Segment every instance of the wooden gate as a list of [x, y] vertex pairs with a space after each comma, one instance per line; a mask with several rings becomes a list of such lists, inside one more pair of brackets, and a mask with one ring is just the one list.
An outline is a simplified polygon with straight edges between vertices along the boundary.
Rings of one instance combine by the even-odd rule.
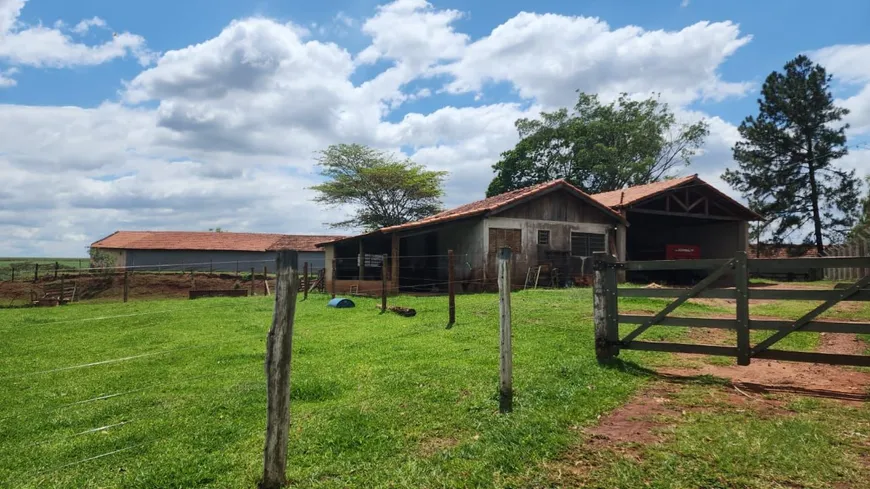
[[[870, 323], [819, 321], [817, 317], [841, 301], [870, 301], [870, 274], [843, 288], [830, 290], [775, 290], [749, 287], [749, 274], [755, 272], [768, 272], [786, 269], [870, 268], [870, 257], [832, 258], [749, 259], [745, 252], [738, 252], [734, 258], [667, 261], [635, 261], [619, 262], [611, 255], [601, 253], [595, 254], [594, 308], [596, 355], [601, 362], [616, 356], [621, 349], [703, 354], [736, 357], [738, 365], [749, 365], [752, 358], [861, 366], [870, 366], [870, 356], [789, 351], [770, 348], [786, 336], [797, 331], [870, 334]], [[735, 347], [644, 341], [636, 339], [644, 332], [655, 325], [662, 326], [695, 327], [737, 330], [737, 338]], [[656, 270], [709, 270], [707, 277], [690, 288], [617, 288], [617, 274], [619, 270], [651, 271]], [[821, 301], [819, 305], [796, 320], [754, 320], [750, 318], [749, 299]], [[736, 313], [734, 318], [693, 318], [668, 316], [678, 307], [693, 298], [735, 299]], [[675, 299], [655, 315], [621, 315], [618, 311], [619, 296], [669, 298]], [[754, 345], [749, 342], [751, 330], [775, 331], [768, 338]], [[632, 331], [620, 338], [619, 324], [639, 325]], [[713, 288], [714, 284], [733, 281], [735, 287]]]

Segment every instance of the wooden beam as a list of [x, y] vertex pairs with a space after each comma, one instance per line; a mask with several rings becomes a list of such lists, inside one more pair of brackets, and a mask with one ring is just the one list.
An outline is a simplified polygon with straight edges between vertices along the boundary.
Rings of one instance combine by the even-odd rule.
[[398, 234], [394, 233], [393, 232], [391, 240], [391, 280], [395, 292], [399, 293], [400, 275], [400, 238]]
[[687, 204], [683, 202], [678, 198], [676, 194], [672, 192], [668, 194], [670, 198], [678, 204], [685, 211], [689, 210]]
[[[825, 301], [839, 298], [841, 294], [841, 290], [781, 290], [760, 288], [758, 289], [750, 289], [750, 299], [767, 300], [793, 300], [816, 301]], [[847, 301], [870, 301], [870, 290], [861, 290], [845, 299], [839, 299]]]
[[663, 270], [703, 270], [716, 269], [727, 263], [731, 263], [733, 259], [699, 259], [695, 260], [660, 260], [638, 261], [629, 261], [624, 263], [624, 268], [627, 270], [644, 271]]
[[823, 268], [855, 268], [870, 267], [870, 257], [820, 257], [818, 258], [784, 258], [750, 259], [748, 262], [750, 272], [765, 272], [807, 270]]
[[359, 275], [358, 279], [361, 281], [364, 280], [365, 262], [365, 257], [364, 252], [363, 241], [361, 238], [359, 241], [358, 263], [359, 271]]
[[[701, 197], [688, 206], [687, 212], [689, 212], [700, 204], [707, 201], [707, 197], [705, 196], [701, 196]], [[705, 206], [705, 215], [707, 212], [707, 206]]]
[[752, 356], [756, 358], [772, 360], [816, 363], [836, 365], [862, 366], [866, 367], [870, 366], [870, 356], [862, 355], [829, 354], [825, 353], [804, 352], [777, 350], [767, 350]]
[[[736, 320], [730, 319], [706, 318], [677, 317], [665, 317], [657, 323], [661, 326], [690, 327], [696, 327], [716, 329], [735, 329]], [[620, 324], [642, 324], [653, 319], [653, 316], [645, 315], [619, 315], [618, 320]]]
[[512, 339], [511, 316], [511, 271], [512, 257], [511, 248], [504, 247], [499, 250], [498, 259], [499, 312], [499, 333], [500, 343], [499, 370], [499, 412], [508, 413], [512, 411], [513, 403], [512, 374]]
[[706, 214], [683, 212], [672, 212], [668, 210], [663, 211], [648, 209], [632, 208], [629, 212], [655, 215], [659, 215], [681, 217], [692, 217], [702, 219], [711, 219], [733, 221], [741, 221], [745, 219], [733, 216], [724, 216], [712, 214]]
[[624, 349], [644, 351], [650, 351], [697, 354], [737, 357], [737, 349], [733, 347], [727, 347], [704, 345], [696, 345], [672, 343], [646, 342], [642, 341], [635, 341], [627, 346], [623, 346]]
[[798, 319], [790, 328], [777, 332], [752, 348], [753, 357], [764, 351], [787, 335], [800, 329], [816, 317], [829, 309], [841, 301], [856, 293], [862, 288], [870, 283], [870, 276], [866, 276], [847, 289], [839, 291], [840, 295], [836, 297], [833, 297]]
[[[666, 288], [658, 289], [636, 288], [620, 288], [618, 294], [622, 297], [662, 298], [671, 298], [678, 297], [688, 289], [682, 288]], [[734, 289], [707, 289], [697, 294], [694, 298], [725, 299], [736, 299], [736, 293]]]
[[641, 325], [622, 339], [622, 343], [630, 343], [632, 340], [657, 323], [686, 301], [708, 287], [717, 280], [727, 271], [731, 270], [734, 260], [728, 260], [728, 261], [715, 271], [689, 289], [659, 312], [650, 320]]

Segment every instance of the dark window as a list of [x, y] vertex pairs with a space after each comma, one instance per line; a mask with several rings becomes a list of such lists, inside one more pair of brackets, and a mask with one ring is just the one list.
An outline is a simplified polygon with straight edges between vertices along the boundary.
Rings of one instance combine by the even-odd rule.
[[571, 255], [576, 256], [591, 256], [595, 252], [605, 251], [605, 236], [601, 234], [571, 232]]
[[549, 245], [550, 241], [550, 230], [538, 230], [537, 235], [537, 244], [542, 245]]

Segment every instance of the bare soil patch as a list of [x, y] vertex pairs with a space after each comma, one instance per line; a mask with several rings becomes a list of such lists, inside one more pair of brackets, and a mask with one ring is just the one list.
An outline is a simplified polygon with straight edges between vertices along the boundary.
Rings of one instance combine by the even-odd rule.
[[[210, 290], [242, 288], [249, 291], [252, 282], [243, 280], [233, 274], [195, 274], [193, 278], [189, 273], [135, 273], [128, 276], [129, 300], [152, 298], [186, 298], [190, 289]], [[113, 274], [111, 275], [93, 275], [69, 276], [65, 280], [76, 283], [76, 301], [101, 300], [121, 300], [123, 293], [123, 274]], [[30, 281], [18, 282], [0, 282], [0, 306], [18, 306], [28, 304], [32, 293], [39, 296], [45, 285], [55, 280], [41, 280], [37, 282]], [[254, 283], [254, 292], [259, 295], [266, 293], [262, 278], [257, 278]], [[274, 290], [274, 280], [270, 280], [270, 290]]]
[[[835, 399], [848, 402], [864, 402], [870, 400], [870, 372], [830, 365], [759, 360], [753, 360], [750, 366], [700, 364], [692, 368], [682, 367], [662, 367], [657, 371], [666, 379], [677, 381], [704, 375], [708, 375], [726, 379], [741, 390], [758, 393], [773, 393], [780, 392]], [[822, 333], [819, 350], [826, 353], [855, 354], [862, 354], [867, 345], [853, 334], [828, 334]]]

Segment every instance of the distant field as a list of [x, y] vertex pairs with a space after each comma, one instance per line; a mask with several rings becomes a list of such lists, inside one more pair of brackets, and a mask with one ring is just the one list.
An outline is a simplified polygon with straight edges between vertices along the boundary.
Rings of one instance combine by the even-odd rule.
[[77, 269], [88, 268], [90, 261], [88, 257], [78, 258], [60, 258], [38, 257], [0, 257], [0, 281], [12, 279], [12, 270], [15, 269], [15, 277], [29, 276], [32, 277], [35, 270], [35, 265], [38, 264], [40, 268], [40, 276], [52, 269], [56, 262], [61, 268], [70, 269]]
[[[590, 289], [513, 293], [515, 412], [498, 415], [498, 300], [494, 293], [457, 296], [457, 325], [446, 330], [446, 297], [396, 297], [390, 303], [418, 309], [414, 319], [379, 313], [376, 300], [358, 298], [354, 309], [327, 309], [327, 295], [314, 295], [299, 304], [294, 334], [288, 475], [292, 488], [363, 488], [704, 487], [865, 487], [866, 477], [854, 445], [866, 442], [870, 412], [866, 405], [846, 410], [831, 402], [803, 403], [786, 417], [756, 417], [753, 412], [684, 411], [674, 429], [663, 433], [661, 443], [614, 452], [584, 432], [657, 378], [648, 368], [671, 360], [669, 355], [625, 351], [613, 368], [599, 366], [594, 359]], [[75, 305], [44, 309], [0, 309], [0, 487], [254, 488], [261, 472], [265, 411], [264, 350], [274, 299], [256, 297], [239, 299], [167, 300]], [[702, 403], [733, 390], [714, 379], [700, 378], [691, 386], [692, 402]], [[692, 303], [684, 311], [694, 315], [722, 315], [731, 305]], [[645, 299], [620, 302], [626, 310], [659, 310], [667, 300]], [[687, 334], [684, 328], [651, 328], [644, 338], [673, 338]], [[791, 338], [791, 348], [814, 348], [819, 335], [808, 333]], [[870, 318], [864, 309], [852, 314]], [[565, 484], [570, 475], [581, 482]]]

